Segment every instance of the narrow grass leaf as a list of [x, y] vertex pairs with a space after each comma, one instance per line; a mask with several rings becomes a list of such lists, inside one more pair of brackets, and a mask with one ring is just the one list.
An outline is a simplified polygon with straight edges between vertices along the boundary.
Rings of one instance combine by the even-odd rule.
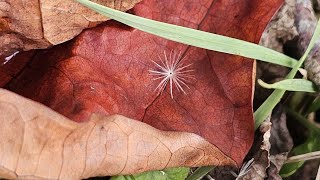
[[[319, 140], [320, 133], [320, 129], [308, 120], [302, 115], [295, 111], [289, 108], [285, 108], [286, 112], [292, 117], [296, 117], [294, 119], [298, 121], [301, 125], [308, 129], [309, 133], [309, 135], [306, 141], [302, 144], [296, 147], [292, 150], [293, 155], [301, 155], [297, 157], [300, 157], [302, 156], [307, 157], [311, 157], [307, 153], [315, 152], [320, 150], [320, 138]], [[290, 176], [296, 172], [299, 168], [303, 166], [305, 160], [309, 160], [306, 158], [302, 158], [297, 162], [288, 160], [281, 169], [279, 174], [283, 177], [287, 177]], [[313, 155], [319, 155], [317, 154], [310, 154]]]
[[231, 54], [259, 60], [292, 68], [296, 65], [297, 61], [290, 57], [283, 54], [256, 44], [228, 37], [215, 34], [193, 29], [161, 22], [156, 21], [144, 18], [109, 8], [87, 0], [77, 0], [77, 1], [99, 13], [113, 19], [140, 30], [174, 41], [210, 50]]
[[[292, 150], [292, 153], [295, 155], [300, 155], [320, 150], [320, 139], [318, 138], [320, 134], [315, 132], [311, 131], [309, 136], [306, 142], [296, 147]], [[283, 178], [286, 177], [290, 176], [295, 173], [298, 169], [302, 167], [305, 161], [303, 159], [303, 161], [287, 163], [283, 165], [279, 173]]]
[[271, 84], [266, 83], [259, 79], [258, 82], [262, 87], [269, 89], [279, 89], [289, 91], [297, 91], [314, 93], [317, 92], [317, 89], [313, 82], [303, 79], [287, 79]]
[[309, 107], [306, 113], [307, 114], [312, 113], [310, 112], [315, 112], [319, 110], [320, 110], [320, 98], [318, 97], [315, 98], [315, 99]]
[[216, 167], [212, 166], [203, 166], [205, 167], [200, 167], [193, 172], [186, 180], [197, 180], [201, 179], [205, 176]]
[[[281, 99], [286, 91], [281, 89], [276, 89], [264, 102], [255, 112], [254, 114], [255, 124], [255, 129], [257, 129], [261, 124], [270, 114], [274, 108], [278, 103]], [[308, 47], [306, 51], [295, 66], [290, 72], [287, 76], [286, 79], [293, 79], [297, 72], [300, 67], [303, 63], [307, 57], [312, 48], [313, 48], [316, 41], [320, 36], [320, 25], [319, 20], [311, 40]]]
[[[285, 108], [286, 112], [292, 117], [295, 117], [295, 121], [296, 120], [302, 125], [306, 128], [308, 129], [308, 131], [316, 133], [316, 134], [320, 135], [320, 128], [319, 128], [302, 115], [295, 111], [290, 108]], [[320, 142], [320, 139], [319, 140]], [[319, 147], [320, 149], [320, 146]]]
[[183, 167], [179, 167], [177, 168], [171, 168], [163, 170], [157, 171], [151, 171], [138, 174], [134, 175], [126, 175], [114, 176], [109, 179], [111, 180], [150, 180], [148, 179], [155, 180], [184, 180], [188, 176], [190, 169], [190, 168]]

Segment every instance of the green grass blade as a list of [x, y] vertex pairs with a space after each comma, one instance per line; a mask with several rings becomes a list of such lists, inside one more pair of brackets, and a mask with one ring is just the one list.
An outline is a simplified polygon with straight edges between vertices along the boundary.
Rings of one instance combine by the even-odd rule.
[[[293, 154], [294, 155], [300, 155], [312, 152], [319, 151], [320, 149], [320, 144], [319, 133], [311, 131], [308, 138], [305, 143], [302, 144], [296, 147], [291, 151]], [[299, 162], [287, 163], [283, 165], [279, 173], [281, 177], [287, 177], [295, 173], [298, 169], [302, 167], [305, 161], [301, 161]]]
[[266, 83], [259, 79], [258, 82], [262, 87], [269, 89], [279, 89], [289, 91], [297, 91], [313, 93], [317, 92], [316, 86], [315, 86], [313, 82], [303, 79], [287, 79], [271, 84]]
[[264, 102], [254, 113], [254, 115], [255, 125], [254, 123], [255, 130], [258, 129], [258, 128], [265, 119], [269, 116], [272, 111], [272, 110], [278, 103], [284, 94], [285, 92], [285, 90], [277, 90], [279, 89], [273, 91], [273, 92]]
[[156, 21], [148, 19], [133, 15], [109, 8], [87, 0], [77, 0], [77, 1], [99, 13], [113, 19], [140, 30], [174, 41], [210, 50], [231, 54], [242, 56], [263, 61], [288, 67], [293, 68], [297, 62], [296, 60], [290, 57], [275, 51], [256, 44], [232, 38], [202, 31], [161, 22]]
[[316, 112], [316, 111], [320, 110], [320, 100], [319, 96], [316, 98], [315, 99], [311, 105], [311, 107], [310, 105], [307, 111], [306, 114], [308, 114], [312, 112]]
[[124, 175], [114, 176], [109, 179], [112, 180], [155, 180], [182, 180], [186, 179], [189, 173], [190, 169], [190, 168], [183, 167], [180, 167], [176, 168], [171, 168], [162, 170], [154, 171], [143, 172], [143, 173], [132, 175]]
[[[273, 109], [279, 102], [283, 96], [286, 90], [282, 90], [278, 89], [273, 92], [255, 112], [254, 114], [255, 124], [255, 129], [257, 129], [265, 119], [269, 116]], [[287, 76], [286, 79], [293, 79], [297, 72], [300, 67], [303, 63], [307, 57], [312, 48], [313, 48], [316, 41], [320, 36], [320, 25], [319, 20], [311, 40], [308, 47], [306, 51], [295, 66], [290, 72]]]
[[[320, 128], [318, 128], [315, 124], [310, 122], [307, 118], [295, 111], [290, 108], [286, 107], [285, 109], [286, 111], [290, 116], [295, 118], [295, 120], [296, 120], [302, 125], [310, 131], [311, 131], [320, 135]], [[320, 148], [320, 145], [319, 146]]]
[[206, 166], [204, 167], [200, 167], [195, 170], [186, 180], [199, 180], [203, 178], [205, 176], [216, 167], [212, 166]]
[[[296, 120], [303, 126], [307, 128], [309, 132], [309, 136], [307, 140], [302, 144], [296, 147], [292, 150], [293, 155], [300, 155], [312, 152], [319, 151], [320, 149], [320, 140], [319, 138], [320, 134], [320, 130], [316, 125], [312, 123], [302, 115], [295, 111], [289, 108], [285, 108], [286, 111], [292, 118], [293, 116], [295, 121]], [[295, 173], [304, 163], [304, 161], [299, 161], [301, 162], [294, 162], [283, 164], [285, 165], [281, 168], [280, 175], [283, 177], [287, 177]]]

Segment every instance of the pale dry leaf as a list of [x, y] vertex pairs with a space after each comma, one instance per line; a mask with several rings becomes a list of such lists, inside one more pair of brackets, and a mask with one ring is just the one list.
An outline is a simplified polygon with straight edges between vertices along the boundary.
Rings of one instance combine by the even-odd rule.
[[[0, 56], [7, 56], [16, 51], [17, 50], [27, 50], [40, 48], [44, 48], [64, 42], [71, 39], [80, 33], [83, 29], [97, 25], [99, 23], [107, 20], [107, 18], [92, 11], [84, 7], [80, 4], [73, 0], [54, 0], [56, 1], [48, 0], [0, 0], [0, 39], [2, 43], [0, 45]], [[97, 3], [120, 10], [125, 11], [132, 8], [137, 3], [141, 0], [122, 0], [118, 1], [114, 0], [95, 0]]]
[[171, 167], [190, 166], [219, 165], [237, 165], [234, 161], [227, 157], [217, 148], [196, 134], [183, 132], [171, 132], [161, 131], [141, 122], [137, 121], [118, 115], [109, 116], [93, 115], [90, 121], [85, 123], [76, 123], [69, 120], [63, 116], [40, 104], [27, 99], [6, 90], [0, 89], [0, 134], [0, 178], [17, 179], [80, 179], [97, 176], [102, 176], [124, 174], [133, 174], [150, 170], [157, 170]]

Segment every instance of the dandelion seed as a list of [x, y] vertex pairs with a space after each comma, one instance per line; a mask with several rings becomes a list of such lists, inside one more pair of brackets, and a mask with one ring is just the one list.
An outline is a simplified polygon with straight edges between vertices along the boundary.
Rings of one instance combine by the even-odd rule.
[[194, 70], [190, 69], [191, 64], [185, 65], [184, 66], [182, 60], [185, 58], [181, 58], [181, 52], [177, 55], [175, 52], [171, 51], [169, 57], [167, 57], [165, 50], [164, 53], [164, 59], [163, 59], [159, 56], [160, 63], [153, 61], [157, 68], [156, 70], [149, 70], [150, 74], [157, 77], [153, 78], [153, 80], [160, 80], [160, 82], [158, 86], [157, 86], [155, 90], [157, 90], [162, 94], [169, 82], [171, 98], [173, 99], [173, 85], [176, 87], [179, 92], [184, 92], [182, 93], [186, 94], [184, 87], [186, 87], [190, 89], [188, 85], [187, 84], [188, 80], [193, 79], [194, 79], [194, 75], [191, 74]]

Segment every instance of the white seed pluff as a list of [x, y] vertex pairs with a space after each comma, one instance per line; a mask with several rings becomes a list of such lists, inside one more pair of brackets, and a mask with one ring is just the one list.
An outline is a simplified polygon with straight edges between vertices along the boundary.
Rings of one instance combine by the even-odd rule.
[[154, 61], [152, 62], [156, 65], [156, 69], [149, 70], [150, 74], [154, 76], [153, 80], [160, 81], [159, 85], [157, 86], [155, 90], [157, 90], [162, 94], [169, 82], [171, 98], [173, 99], [173, 84], [174, 84], [178, 91], [183, 93], [186, 94], [184, 87], [186, 87], [190, 89], [188, 85], [187, 86], [188, 80], [194, 79], [194, 75], [191, 73], [195, 70], [189, 68], [192, 64], [183, 65], [183, 59], [185, 58], [181, 58], [181, 52], [177, 55], [175, 52], [171, 51], [169, 57], [167, 57], [165, 50], [164, 53], [164, 59], [163, 59], [159, 56], [160, 63], [158, 63]]

